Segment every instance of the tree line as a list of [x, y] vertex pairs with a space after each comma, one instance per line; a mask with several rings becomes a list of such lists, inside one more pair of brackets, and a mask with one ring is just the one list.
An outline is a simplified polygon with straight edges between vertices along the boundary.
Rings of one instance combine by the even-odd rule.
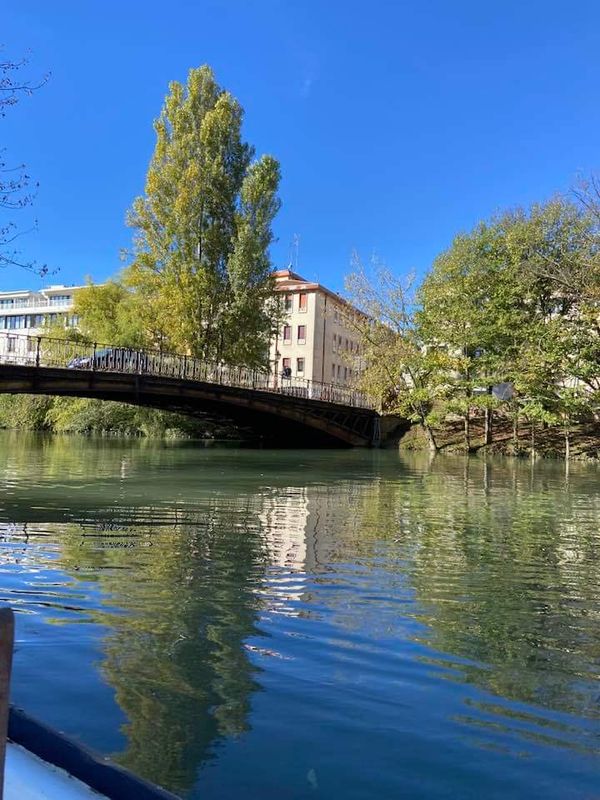
[[[439, 448], [438, 430], [450, 416], [463, 422], [465, 449], [473, 448], [472, 419], [485, 417], [485, 444], [492, 441], [494, 419], [510, 416], [516, 443], [520, 420], [528, 422], [534, 451], [536, 429], [544, 425], [561, 426], [568, 457], [573, 426], [597, 413], [600, 389], [600, 318], [598, 314], [600, 283], [600, 182], [593, 176], [570, 196], [498, 214], [457, 237], [436, 259], [420, 286], [402, 280], [381, 265], [370, 274], [357, 263], [347, 282], [348, 297], [366, 316], [350, 314], [348, 320], [362, 341], [359, 386], [378, 399], [382, 412], [407, 416], [421, 426], [433, 451]], [[270, 155], [255, 158], [255, 149], [242, 137], [243, 110], [239, 102], [217, 82], [209, 66], [190, 70], [186, 83], [172, 82], [155, 126], [156, 143], [147, 174], [144, 194], [136, 199], [126, 219], [134, 232], [124, 271], [103, 285], [91, 285], [76, 293], [74, 313], [80, 318], [78, 328], [55, 329], [57, 335], [127, 346], [172, 350], [205, 359], [252, 367], [267, 367], [269, 343], [285, 314], [275, 294], [269, 248], [273, 240], [272, 224], [279, 207], [280, 164]], [[11, 78], [11, 64], [0, 64], [4, 102], [14, 102], [19, 85]]]
[[421, 426], [432, 450], [440, 449], [436, 434], [450, 416], [463, 420], [465, 450], [472, 450], [472, 418], [478, 414], [485, 417], [484, 444], [492, 443], [494, 418], [510, 416], [516, 444], [520, 420], [526, 420], [532, 435], [531, 449], [534, 453], [536, 428], [549, 425], [561, 427], [568, 459], [574, 424], [594, 418], [600, 409], [600, 182], [594, 177], [580, 184], [571, 196], [500, 213], [455, 237], [449, 248], [438, 256], [420, 286], [401, 279], [381, 264], [368, 271], [358, 263], [347, 281], [348, 297], [368, 314], [367, 318], [352, 315], [349, 321], [361, 334], [365, 369], [360, 378], [362, 388], [378, 398], [382, 411], [406, 416]]

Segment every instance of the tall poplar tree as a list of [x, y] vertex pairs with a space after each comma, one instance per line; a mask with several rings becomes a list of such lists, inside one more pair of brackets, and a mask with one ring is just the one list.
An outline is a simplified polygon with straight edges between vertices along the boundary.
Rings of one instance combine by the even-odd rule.
[[144, 196], [136, 199], [127, 221], [135, 229], [133, 262], [124, 275], [125, 283], [139, 299], [139, 314], [152, 342], [202, 358], [255, 366], [265, 363], [277, 305], [274, 300], [269, 247], [273, 239], [271, 224], [280, 206], [277, 193], [280, 177], [279, 163], [269, 155], [254, 161], [254, 149], [242, 139], [243, 110], [237, 100], [217, 84], [210, 67], [206, 66], [190, 70], [186, 85], [172, 81], [160, 117], [155, 121], [156, 145], [148, 170]]

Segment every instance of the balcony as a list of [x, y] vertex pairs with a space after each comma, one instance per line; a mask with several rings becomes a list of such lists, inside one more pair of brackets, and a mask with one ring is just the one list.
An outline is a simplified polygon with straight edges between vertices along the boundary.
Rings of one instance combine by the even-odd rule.
[[6, 315], [18, 310], [25, 309], [65, 309], [73, 306], [73, 298], [67, 300], [55, 301], [39, 297], [41, 298], [31, 298], [20, 300], [15, 300], [9, 303], [5, 303], [0, 299], [0, 315]]

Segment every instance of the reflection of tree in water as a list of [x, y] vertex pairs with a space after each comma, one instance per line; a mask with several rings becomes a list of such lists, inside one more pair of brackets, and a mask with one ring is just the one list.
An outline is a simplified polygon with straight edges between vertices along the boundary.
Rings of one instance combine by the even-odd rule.
[[[458, 667], [467, 680], [500, 695], [586, 715], [598, 715], [593, 699], [593, 665], [599, 656], [596, 614], [600, 601], [600, 538], [596, 527], [600, 512], [600, 498], [584, 484], [590, 477], [590, 470], [571, 475], [568, 488], [559, 466], [532, 472], [527, 463], [498, 461], [491, 464], [475, 459], [436, 459], [425, 472], [404, 483], [381, 482], [366, 497], [361, 519], [363, 548], [373, 535], [393, 537], [418, 603], [414, 617], [427, 626], [417, 638], [431, 648], [472, 662]], [[442, 655], [439, 663], [449, 665]]]
[[[60, 564], [72, 577], [99, 583], [103, 606], [93, 617], [108, 628], [102, 669], [127, 717], [128, 746], [120, 760], [139, 773], [182, 794], [196, 781], [197, 771], [220, 739], [246, 730], [250, 693], [257, 688], [243, 641], [254, 633], [257, 613], [277, 587], [265, 587], [265, 566], [304, 558], [307, 573], [294, 583], [294, 613], [319, 616], [325, 607], [328, 621], [338, 628], [360, 629], [375, 643], [414, 638], [427, 647], [427, 657], [446, 667], [437, 676], [451, 678], [460, 669], [462, 679], [502, 696], [590, 716], [596, 714], [591, 687], [593, 664], [599, 656], [596, 611], [600, 606], [600, 540], [597, 527], [600, 509], [594, 470], [572, 464], [568, 484], [560, 465], [453, 458], [410, 458], [399, 464], [391, 454], [373, 454], [373, 462], [323, 455], [322, 473], [307, 454], [303, 469], [280, 456], [264, 459], [273, 471], [264, 478], [254, 454], [213, 455], [201, 469], [198, 453], [188, 454], [161, 448], [151, 449], [152, 464], [167, 467], [145, 475], [147, 452], [128, 449], [111, 444], [94, 447], [90, 462], [101, 479], [79, 490], [74, 504], [93, 536], [59, 533]], [[33, 507], [58, 506], [54, 480], [72, 469], [91, 474], [70, 452], [60, 453], [58, 446], [43, 460], [42, 490], [32, 497], [10, 495], [10, 514], [20, 501], [25, 510], [14, 519], [35, 519]], [[169, 473], [184, 481], [187, 474], [197, 475], [201, 490], [187, 483], [183, 494], [167, 483]], [[270, 541], [286, 556], [278, 562], [268, 550]], [[294, 547], [286, 545], [284, 534], [294, 529]]]
[[[103, 647], [106, 657], [101, 667], [110, 684], [115, 688], [117, 701], [129, 720], [124, 731], [129, 742], [126, 751], [117, 759], [138, 774], [178, 792], [185, 792], [195, 782], [199, 765], [207, 758], [219, 737], [237, 735], [246, 730], [250, 695], [257, 687], [243, 641], [255, 632], [256, 616], [261, 605], [257, 589], [263, 575], [266, 558], [253, 509], [224, 503], [210, 502], [202, 516], [184, 512], [174, 526], [126, 531], [135, 535], [135, 547], [127, 547], [129, 540], [116, 532], [104, 550], [94, 549], [91, 561], [105, 598], [104, 610], [97, 612], [97, 621], [111, 628]], [[80, 565], [88, 560], [79, 545], [65, 543], [63, 565]], [[111, 613], [110, 606], [119, 608], [119, 613]]]

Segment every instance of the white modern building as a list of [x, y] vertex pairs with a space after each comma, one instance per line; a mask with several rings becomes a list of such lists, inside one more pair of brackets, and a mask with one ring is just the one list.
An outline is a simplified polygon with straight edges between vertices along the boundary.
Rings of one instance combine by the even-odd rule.
[[25, 290], [0, 292], [0, 332], [9, 332], [13, 331], [30, 335], [39, 335], [45, 327], [58, 321], [59, 317], [64, 319], [65, 325], [76, 326], [78, 321], [76, 317], [69, 313], [73, 306], [74, 293], [78, 287], [74, 286], [53, 285], [38, 291]]
[[[357, 334], [348, 324], [349, 317], [358, 312], [338, 295], [318, 283], [308, 281], [288, 269], [274, 272], [276, 290], [282, 297], [285, 319], [281, 328], [271, 342], [269, 356], [270, 367], [276, 374], [333, 384], [350, 385], [361, 366], [360, 345]], [[0, 292], [0, 354], [11, 351], [15, 344], [14, 339], [19, 335], [37, 336], [43, 334], [50, 325], [62, 320], [66, 326], [76, 327], [79, 319], [73, 314], [74, 294], [79, 286], [53, 285], [38, 291], [25, 290]]]
[[72, 313], [75, 291], [79, 286], [52, 285], [46, 288], [36, 291], [29, 290], [7, 291], [0, 292], [0, 354], [14, 348], [14, 339], [19, 335], [37, 336], [43, 334], [49, 326], [62, 320], [66, 326], [76, 327], [79, 319]]

